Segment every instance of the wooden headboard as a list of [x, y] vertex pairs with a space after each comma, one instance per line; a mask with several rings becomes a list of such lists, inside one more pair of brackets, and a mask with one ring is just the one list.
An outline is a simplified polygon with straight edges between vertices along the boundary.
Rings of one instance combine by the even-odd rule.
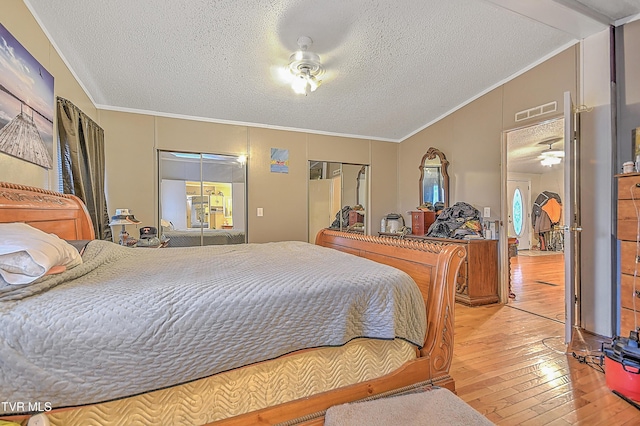
[[0, 223], [23, 222], [48, 233], [52, 233], [65, 240], [94, 240], [95, 236], [91, 220], [85, 205], [78, 197], [38, 188], [8, 183], [0, 182]]

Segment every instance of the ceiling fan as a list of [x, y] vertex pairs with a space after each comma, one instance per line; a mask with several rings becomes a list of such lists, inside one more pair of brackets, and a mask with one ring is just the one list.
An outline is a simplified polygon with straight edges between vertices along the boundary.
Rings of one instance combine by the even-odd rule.
[[313, 42], [311, 38], [307, 36], [302, 36], [297, 39], [298, 49], [290, 56], [288, 65], [284, 67], [279, 67], [276, 72], [277, 80], [290, 86], [295, 93], [306, 95], [316, 90], [322, 82], [321, 78], [325, 73], [325, 69], [320, 59], [319, 55], [309, 49]]
[[563, 139], [560, 137], [552, 138], [538, 143], [541, 145], [548, 145], [548, 149], [542, 151], [539, 157], [541, 161], [541, 165], [550, 167], [553, 165], [560, 164], [565, 154], [563, 150], [553, 149], [552, 146], [555, 143]]

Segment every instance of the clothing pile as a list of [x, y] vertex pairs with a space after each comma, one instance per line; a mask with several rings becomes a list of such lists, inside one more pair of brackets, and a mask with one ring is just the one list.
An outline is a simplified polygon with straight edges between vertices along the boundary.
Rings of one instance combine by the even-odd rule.
[[331, 229], [338, 229], [347, 228], [349, 221], [349, 213], [352, 209], [351, 206], [345, 206], [336, 214], [335, 219], [330, 226]]
[[436, 220], [429, 228], [426, 236], [440, 238], [447, 238], [462, 239], [468, 236], [472, 236], [475, 238], [482, 236], [482, 221], [480, 211], [465, 202], [456, 202], [453, 206], [443, 209], [441, 213], [437, 216]]
[[560, 222], [562, 215], [562, 202], [560, 196], [556, 193], [548, 191], [543, 191], [536, 199], [533, 205], [532, 212], [532, 223], [534, 228], [534, 232], [537, 233], [540, 243], [540, 250], [547, 251], [563, 251], [563, 236], [562, 231], [556, 229]]

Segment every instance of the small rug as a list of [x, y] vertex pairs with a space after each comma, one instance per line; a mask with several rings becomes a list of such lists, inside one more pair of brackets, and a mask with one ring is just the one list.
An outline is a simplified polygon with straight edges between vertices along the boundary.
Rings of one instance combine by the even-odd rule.
[[410, 426], [449, 425], [453, 426], [486, 425], [494, 425], [489, 420], [446, 388], [433, 387], [406, 394], [373, 400], [346, 404], [330, 407], [327, 411], [325, 417], [325, 426], [391, 426], [395, 425]]

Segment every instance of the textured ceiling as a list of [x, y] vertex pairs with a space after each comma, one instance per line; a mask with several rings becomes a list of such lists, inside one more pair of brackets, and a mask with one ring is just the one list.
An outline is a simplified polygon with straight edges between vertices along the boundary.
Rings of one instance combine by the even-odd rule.
[[[586, 33], [605, 28], [606, 24], [584, 14], [585, 9], [612, 21], [640, 12], [638, 0], [538, 0], [534, 2], [518, 0], [321, 0], [118, 0], [98, 1], [76, 0], [24, 0], [97, 107], [244, 124], [393, 141], [400, 141], [516, 74], [575, 42]], [[307, 96], [297, 95], [282, 81], [281, 73], [302, 34], [313, 38], [312, 50], [319, 54], [326, 69], [321, 88]], [[551, 4], [552, 14], [540, 8]], [[579, 22], [579, 31], [569, 24]]]
[[548, 142], [553, 150], [564, 150], [564, 119], [555, 119], [557, 120], [547, 121], [540, 124], [511, 131], [507, 133], [507, 168], [509, 172], [513, 172], [537, 174], [543, 174], [553, 169], [562, 168], [562, 164], [550, 166], [544, 166], [540, 163], [542, 153], [550, 148]]

